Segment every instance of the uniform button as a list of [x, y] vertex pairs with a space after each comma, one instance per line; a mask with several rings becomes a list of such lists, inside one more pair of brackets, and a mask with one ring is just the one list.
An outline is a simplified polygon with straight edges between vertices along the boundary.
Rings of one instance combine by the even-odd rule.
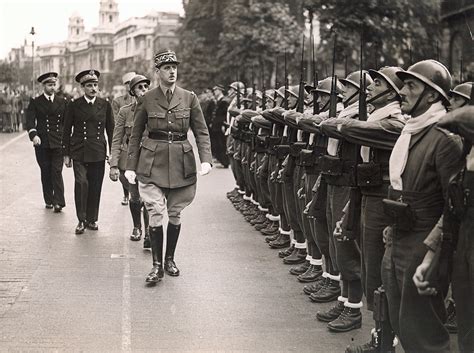
[[171, 111], [168, 111], [168, 114], [171, 114]]
[[173, 122], [169, 121], [167, 122], [170, 124]]
[[55, 130], [58, 132], [59, 132], [59, 129]]
[[47, 129], [47, 133], [48, 132], [51, 130]]
[[99, 139], [99, 137], [96, 138]]
[[59, 118], [61, 115], [58, 115]]
[[84, 137], [84, 140], [88, 139], [86, 138], [88, 137]]
[[84, 131], [84, 135], [86, 135], [86, 131]]
[[169, 144], [173, 143], [171, 142], [173, 141], [169, 141]]

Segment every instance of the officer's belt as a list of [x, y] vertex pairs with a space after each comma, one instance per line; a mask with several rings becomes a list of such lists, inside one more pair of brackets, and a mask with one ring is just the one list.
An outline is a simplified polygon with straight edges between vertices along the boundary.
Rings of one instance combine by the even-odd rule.
[[148, 135], [149, 138], [154, 140], [167, 141], [171, 142], [176, 141], [183, 141], [187, 140], [187, 134], [168, 131], [150, 131]]

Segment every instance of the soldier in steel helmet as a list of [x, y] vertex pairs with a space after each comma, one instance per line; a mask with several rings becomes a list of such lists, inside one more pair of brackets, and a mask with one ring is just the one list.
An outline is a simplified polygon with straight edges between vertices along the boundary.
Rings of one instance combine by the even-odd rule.
[[[187, 134], [190, 128], [195, 136], [201, 163], [201, 175], [210, 173], [212, 160], [210, 146], [209, 133], [196, 95], [176, 85], [179, 62], [174, 51], [166, 50], [155, 55], [155, 68], [160, 80], [159, 86], [151, 90], [138, 100], [128, 151], [127, 169], [125, 175], [131, 184], [138, 182], [140, 194], [148, 211], [150, 220], [150, 234], [153, 262], [153, 268], [146, 278], [146, 282], [155, 283], [164, 278], [164, 272], [171, 276], [177, 276], [181, 273], [174, 260], [175, 252], [181, 228], [181, 211], [193, 201], [196, 191], [197, 171], [193, 148], [187, 138]], [[167, 210], [169, 219], [166, 233], [167, 237], [165, 257], [163, 267], [163, 216]], [[148, 136], [141, 140], [146, 127]]]
[[437, 126], [437, 122], [446, 114], [446, 108], [449, 104], [448, 94], [451, 84], [451, 75], [445, 66], [434, 60], [424, 60], [411, 65], [407, 71], [396, 72], [398, 77], [405, 83], [400, 91], [402, 112], [411, 115], [394, 146], [389, 162], [389, 171], [390, 185], [386, 199], [383, 200], [385, 211], [390, 216], [390, 225], [384, 232], [386, 248], [382, 264], [382, 281], [387, 295], [389, 316], [393, 328], [405, 350], [412, 352], [449, 352], [449, 334], [443, 324], [445, 320], [444, 296], [447, 285], [446, 279], [440, 279], [440, 285], [431, 297], [419, 296], [413, 278], [416, 268], [422, 261], [427, 249], [436, 249], [439, 240], [429, 236], [431, 232], [442, 218], [449, 179], [458, 166], [462, 152], [460, 138], [446, 130]]
[[142, 234], [141, 211], [143, 207], [144, 226], [145, 234], [143, 248], [150, 248], [150, 242], [148, 224], [148, 213], [141, 200], [138, 188], [138, 184], [130, 184], [127, 180], [124, 175], [126, 168], [128, 145], [134, 120], [134, 114], [136, 109], [138, 97], [142, 97], [149, 90], [150, 80], [146, 77], [142, 75], [136, 75], [130, 80], [129, 87], [129, 95], [134, 98], [133, 102], [120, 108], [115, 120], [115, 125], [111, 151], [110, 168], [110, 179], [114, 181], [120, 180], [130, 193], [129, 206], [133, 222], [133, 229], [130, 238], [133, 241], [140, 241]]

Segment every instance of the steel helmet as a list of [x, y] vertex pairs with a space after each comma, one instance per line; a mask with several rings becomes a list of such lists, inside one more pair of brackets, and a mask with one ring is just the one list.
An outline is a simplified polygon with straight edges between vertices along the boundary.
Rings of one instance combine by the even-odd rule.
[[472, 92], [473, 82], [467, 82], [460, 84], [455, 87], [450, 92], [450, 94], [451, 96], [455, 94], [467, 99], [468, 100], [470, 100]]
[[[360, 89], [361, 70], [358, 70], [351, 73], [344, 79], [340, 79], [340, 82], [345, 85], [350, 84], [358, 89]], [[371, 77], [366, 70], [362, 70], [362, 74], [364, 73], [368, 74], [366, 76], [366, 87], [370, 85], [373, 81]]]
[[438, 61], [430, 59], [431, 60], [424, 60], [416, 63], [411, 66], [406, 71], [396, 72], [397, 76], [402, 80], [409, 78], [415, 78], [437, 91], [448, 105], [449, 103], [449, 99], [448, 95], [452, 82], [452, 78], [450, 73], [446, 67]]
[[236, 91], [239, 90], [241, 91], [244, 90], [245, 86], [242, 82], [238, 81], [234, 81], [236, 82], [232, 82], [229, 86], [229, 88], [232, 88], [236, 90]]
[[299, 86], [297, 85], [293, 85], [295, 86], [289, 86], [287, 90], [287, 92], [296, 98], [299, 98]]
[[269, 89], [265, 91], [265, 94], [266, 98], [272, 100], [270, 101], [274, 101], [274, 96], [275, 90], [273, 89]]
[[144, 82], [146, 82], [149, 86], [150, 84], [150, 80], [146, 77], [142, 75], [136, 75], [130, 80], [129, 85], [129, 91], [130, 95], [134, 96], [135, 95], [133, 91], [135, 86], [139, 83]]
[[373, 80], [378, 77], [383, 78], [398, 95], [403, 86], [403, 82], [397, 75], [398, 72], [405, 71], [399, 67], [390, 66], [386, 66], [376, 70], [370, 69], [369, 74]]
[[285, 86], [280, 86], [282, 87], [278, 88], [276, 92], [278, 96], [279, 95], [282, 98], [284, 99], [285, 97]]
[[[320, 81], [319, 80], [316, 90], [317, 92], [324, 93], [329, 95], [331, 94], [331, 90], [332, 82], [333, 81], [332, 77], [328, 77], [324, 79]], [[336, 82], [336, 89], [337, 97], [339, 98], [343, 98], [342, 96], [342, 92], [343, 88], [341, 83], [338, 79]]]

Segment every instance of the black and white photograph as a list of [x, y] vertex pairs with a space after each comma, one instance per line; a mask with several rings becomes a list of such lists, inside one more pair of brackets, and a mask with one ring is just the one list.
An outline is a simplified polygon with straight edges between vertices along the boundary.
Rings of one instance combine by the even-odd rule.
[[0, 331], [0, 352], [325, 353], [474, 353], [474, 0], [0, 0]]

